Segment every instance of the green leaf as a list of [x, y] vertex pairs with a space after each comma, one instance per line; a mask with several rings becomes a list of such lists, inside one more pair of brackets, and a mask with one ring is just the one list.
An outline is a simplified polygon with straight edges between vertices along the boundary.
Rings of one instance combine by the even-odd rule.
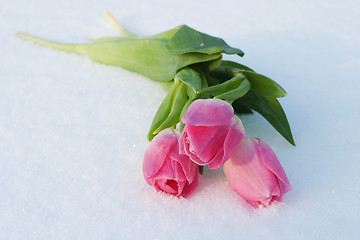
[[200, 74], [196, 71], [190, 68], [183, 68], [185, 69], [181, 69], [175, 76], [175, 79], [177, 79], [194, 89], [195, 91], [199, 91], [201, 88], [201, 79]]
[[242, 80], [237, 87], [224, 93], [215, 96], [215, 98], [222, 99], [232, 102], [239, 98], [243, 96], [250, 90], [251, 86], [248, 80], [245, 78], [246, 79], [242, 79]]
[[252, 110], [244, 105], [239, 101], [234, 101], [232, 104], [233, 107], [235, 112], [240, 115], [247, 114], [252, 114], [253, 112]]
[[205, 53], [209, 54], [216, 53], [239, 54], [237, 55], [242, 56], [245, 54], [239, 49], [230, 47], [223, 39], [211, 36], [207, 34], [199, 32], [185, 25], [180, 25], [177, 31], [174, 35], [169, 41], [167, 45], [168, 48], [171, 52], [179, 54], [194, 52]]
[[243, 65], [234, 62], [228, 61], [223, 61], [221, 65], [210, 73], [212, 76], [218, 79], [222, 82], [235, 76], [239, 74], [244, 74], [249, 81], [251, 85], [251, 89], [261, 95], [266, 96], [270, 96], [280, 98], [278, 97], [283, 97], [287, 95], [286, 91], [278, 84], [273, 80], [265, 76], [255, 72], [251, 69]]
[[171, 111], [173, 99], [176, 91], [176, 82], [175, 84], [174, 82], [172, 87], [160, 105], [153, 119], [148, 135], [148, 140], [150, 141], [157, 135], [153, 133], [166, 119]]
[[186, 87], [187, 95], [192, 99], [196, 99], [198, 95], [198, 91], [201, 89], [202, 81], [200, 74], [195, 70], [190, 68], [183, 68], [175, 75], [175, 79], [180, 81], [184, 83]]
[[151, 39], [155, 39], [166, 40], [166, 41], [170, 40], [179, 29], [181, 26], [182, 25], [178, 26], [174, 28], [158, 34], [147, 37], [138, 37], [140, 38]]
[[140, 74], [153, 80], [161, 82], [172, 81], [178, 70], [187, 66], [199, 63], [216, 60], [222, 57], [220, 53], [209, 54], [199, 52], [195, 52], [180, 54], [175, 54], [168, 49], [167, 45], [168, 41], [163, 39], [157, 39], [152, 37], [116, 38], [110, 38], [98, 40], [91, 44], [69, 44], [59, 43], [42, 39], [25, 34], [19, 33], [18, 36], [44, 46], [68, 52], [81, 53], [86, 55], [96, 62], [108, 65], [119, 66], [126, 69]]
[[244, 78], [246, 77], [239, 75], [230, 79], [225, 82], [205, 88], [202, 89], [198, 92], [208, 94], [214, 96], [224, 93], [231, 90], [235, 89]]
[[202, 73], [206, 74], [210, 72], [220, 66], [222, 61], [222, 55], [220, 55], [219, 58], [212, 60], [204, 62], [198, 63], [195, 65], [190, 66], [192, 67], [199, 72]]
[[180, 116], [180, 120], [181, 120], [183, 116], [184, 116], [186, 112], [189, 107], [194, 101], [193, 99], [188, 99], [188, 100], [184, 106], [181, 112]]
[[245, 70], [255, 72], [255, 71], [248, 67], [244, 65], [231, 61], [222, 61], [221, 66], [223, 68], [227, 67], [229, 70], [232, 69], [236, 72], [236, 71], [241, 70]]
[[284, 111], [280, 104], [276, 98], [271, 96], [262, 96], [258, 94], [255, 91], [251, 90], [245, 95], [234, 102], [239, 102], [239, 103], [249, 109], [252, 109], [262, 115], [281, 135], [290, 143], [295, 146], [295, 143], [291, 131], [290, 126], [287, 119]]
[[87, 45], [80, 46], [81, 52], [89, 56], [93, 61], [109, 65], [119, 66], [131, 71], [139, 73], [155, 81], [171, 81], [180, 68], [197, 63], [209, 61], [219, 58], [221, 54], [214, 54], [190, 53], [177, 55], [172, 53], [167, 49], [165, 41], [154, 39], [121, 39], [121, 41], [109, 42], [103, 42]]
[[223, 100], [233, 101], [240, 97], [244, 96], [250, 89], [250, 84], [248, 80], [242, 75], [239, 74], [231, 79], [223, 83], [206, 88], [200, 90], [199, 93], [208, 94], [215, 97], [216, 98], [225, 99]]
[[204, 72], [209, 72], [220, 66], [223, 60], [222, 59], [222, 55], [217, 59], [212, 60], [205, 62], [201, 63], [202, 67], [203, 66], [202, 68]]
[[185, 85], [181, 82], [177, 87], [177, 89], [174, 98], [172, 102], [172, 106], [169, 114], [165, 120], [153, 133], [155, 135], [167, 128], [176, 126], [176, 124], [180, 121], [180, 117], [182, 110], [188, 99], [187, 96]]
[[219, 79], [216, 78], [209, 74], [207, 74], [206, 77], [206, 79], [208, 86], [212, 86], [216, 85], [220, 83]]
[[261, 95], [266, 96], [270, 96], [275, 97], [277, 98], [286, 96], [287, 94], [286, 92], [281, 86], [271, 79], [263, 75], [250, 71], [240, 71], [240, 73], [244, 74], [248, 80], [249, 80], [251, 85], [251, 89]]

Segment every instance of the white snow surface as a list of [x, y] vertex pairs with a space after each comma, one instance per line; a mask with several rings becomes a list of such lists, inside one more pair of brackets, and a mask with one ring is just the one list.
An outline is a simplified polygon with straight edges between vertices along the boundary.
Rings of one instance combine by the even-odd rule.
[[[360, 48], [360, 7], [358, 1], [239, 1], [235, 0], [165, 1], [65, 0], [59, 1], [37, 0], [2, 0], [0, 4], [0, 239], [268, 239], [360, 239], [360, 130], [359, 90]], [[291, 146], [258, 114], [241, 116], [248, 136], [262, 138], [272, 147], [279, 158], [293, 187], [284, 197], [283, 202], [264, 209], [253, 209], [231, 190], [222, 170], [213, 171], [206, 168], [197, 190], [187, 199], [179, 199], [159, 193], [145, 183], [142, 173], [142, 161], [147, 142], [146, 135], [153, 117], [165, 93], [159, 84], [139, 75], [120, 68], [98, 64], [81, 55], [65, 53], [39, 46], [15, 37], [18, 31], [58, 41], [79, 43], [102, 37], [114, 36], [118, 34], [101, 14], [105, 10], [110, 11], [127, 28], [140, 35], [156, 34], [184, 23], [200, 31], [223, 38], [232, 46], [241, 48], [246, 53], [243, 58], [233, 56], [225, 58], [240, 62], [275, 80], [287, 90], [288, 96], [280, 100], [288, 117], [297, 146]]]

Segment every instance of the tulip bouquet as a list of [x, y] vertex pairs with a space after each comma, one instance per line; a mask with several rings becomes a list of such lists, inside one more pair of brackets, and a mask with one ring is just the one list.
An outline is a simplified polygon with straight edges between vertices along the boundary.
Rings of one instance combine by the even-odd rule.
[[241, 121], [238, 115], [250, 113], [255, 111], [261, 114], [286, 140], [295, 145], [287, 118], [277, 98], [286, 96], [285, 90], [273, 80], [239, 63], [222, 60], [223, 54], [245, 55], [240, 49], [231, 47], [222, 39], [205, 34], [183, 25], [162, 33], [146, 37], [136, 36], [117, 22], [110, 13], [105, 12], [105, 16], [119, 31], [124, 37], [107, 38], [99, 39], [87, 44], [66, 44], [45, 40], [18, 32], [18, 37], [49, 47], [64, 51], [85, 54], [98, 63], [118, 66], [141, 74], [161, 84], [167, 93], [154, 117], [147, 136], [150, 142], [145, 152], [143, 167], [143, 171], [146, 182], [157, 190], [179, 197], [187, 197], [195, 190], [204, 166], [210, 169], [223, 169], [231, 188], [254, 207], [267, 206], [275, 201], [280, 201], [283, 194], [291, 189], [288, 179], [275, 154], [265, 142], [257, 138], [247, 138]]

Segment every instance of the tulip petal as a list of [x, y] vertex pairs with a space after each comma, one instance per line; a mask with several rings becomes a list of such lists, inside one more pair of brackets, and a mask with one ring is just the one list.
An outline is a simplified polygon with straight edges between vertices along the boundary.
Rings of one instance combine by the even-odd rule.
[[[179, 177], [180, 174], [175, 172], [174, 167], [172, 161], [164, 161], [163, 166], [155, 173], [157, 174], [152, 177], [155, 179], [169, 179], [178, 180], [177, 177]], [[181, 180], [183, 180], [182, 178]], [[176, 170], [176, 167], [175, 168]]]
[[280, 181], [281, 185], [281, 190], [282, 194], [283, 194], [291, 190], [291, 186], [286, 174], [281, 165], [277, 157], [270, 147], [263, 141], [261, 139], [257, 139], [259, 142], [258, 147], [261, 154], [261, 158], [263, 163], [269, 170], [275, 174]]
[[217, 169], [221, 168], [226, 161], [233, 155], [237, 148], [237, 147], [241, 141], [245, 138], [245, 131], [242, 123], [240, 119], [236, 116], [234, 116], [231, 121], [225, 140], [223, 142], [223, 151], [218, 152], [222, 154], [221, 159], [222, 157], [221, 161], [213, 161], [208, 165], [210, 169]]
[[216, 126], [226, 124], [230, 121], [234, 114], [234, 111], [231, 105], [225, 101], [218, 99], [200, 99], [193, 102], [189, 107], [186, 113], [182, 119], [183, 123], [192, 125], [197, 126]]
[[[227, 134], [228, 130], [227, 126], [216, 126], [212, 127], [200, 126], [187, 125], [187, 128], [190, 152], [192, 153], [190, 157], [194, 156], [194, 155], [198, 157], [200, 161], [198, 164], [206, 165], [213, 161], [215, 156], [219, 150], [223, 149], [224, 140]], [[197, 160], [192, 158], [193, 161]]]
[[224, 160], [224, 149], [222, 148], [220, 148], [216, 154], [211, 160], [208, 165], [209, 169], [218, 169], [222, 167]]
[[187, 183], [183, 189], [181, 194], [179, 195], [185, 198], [189, 196], [196, 188], [198, 184], [199, 178], [199, 174], [195, 174], [193, 181], [191, 183]]
[[178, 193], [178, 184], [175, 180], [163, 179], [159, 179], [155, 181], [155, 183], [154, 187], [155, 187], [157, 191], [164, 191], [170, 194], [177, 195]]
[[149, 144], [145, 152], [143, 167], [143, 172], [146, 177], [154, 176], [160, 169], [163, 165], [166, 157], [175, 144], [177, 146], [177, 136], [174, 131], [170, 129], [166, 129], [157, 135]]
[[183, 130], [183, 132], [179, 139], [179, 152], [180, 154], [184, 154], [190, 157], [191, 159], [191, 160], [200, 165], [205, 165], [194, 153], [194, 151], [190, 144], [190, 143], [187, 132], [188, 125], [186, 125]]
[[178, 193], [175, 195], [178, 197], [183, 195], [183, 191], [187, 184], [188, 184], [186, 180], [182, 181], [177, 181]]
[[[183, 168], [181, 164], [178, 160], [179, 159], [175, 159], [171, 156], [170, 156], [172, 168], [172, 170], [171, 170], [173, 173], [174, 174], [173, 179], [179, 181], [186, 181], [187, 179], [186, 175], [183, 171]], [[192, 163], [190, 159], [187, 159], [187, 161]]]
[[265, 167], [260, 158], [260, 153], [257, 147], [257, 143], [249, 138], [245, 138], [238, 146], [231, 159], [224, 164], [224, 171], [230, 184], [232, 190], [238, 193], [243, 198], [254, 206], [256, 202], [261, 202], [269, 198], [275, 185], [278, 184], [278, 181], [273, 173]]
[[148, 184], [154, 187], [157, 191], [162, 191], [178, 197], [187, 197], [197, 187], [199, 174], [198, 167], [187, 155], [179, 154], [179, 148], [178, 141], [180, 133], [176, 130], [168, 129], [159, 133], [150, 143], [145, 153], [143, 169], [144, 177]]
[[222, 148], [223, 141], [226, 135], [226, 130], [222, 127], [206, 127], [200, 126], [186, 125], [181, 136], [179, 140], [180, 153], [188, 155], [191, 159], [191, 160], [200, 165], [206, 165], [212, 160], [216, 153], [219, 148]]
[[236, 151], [230, 159], [224, 165], [224, 171], [232, 190], [236, 192], [251, 205], [256, 208], [260, 206], [266, 207], [275, 201], [280, 201], [283, 194], [290, 190], [291, 186], [281, 165], [275, 154], [266, 143], [259, 139], [244, 138], [239, 145]]
[[196, 171], [198, 171], [198, 165], [193, 162], [187, 155], [183, 154], [179, 154], [179, 147], [177, 146], [178, 147], [174, 148], [173, 152], [170, 156], [174, 163], [177, 163], [176, 166], [175, 172], [178, 174], [177, 177], [178, 180], [186, 180], [190, 183], [193, 182], [194, 178], [196, 174]]

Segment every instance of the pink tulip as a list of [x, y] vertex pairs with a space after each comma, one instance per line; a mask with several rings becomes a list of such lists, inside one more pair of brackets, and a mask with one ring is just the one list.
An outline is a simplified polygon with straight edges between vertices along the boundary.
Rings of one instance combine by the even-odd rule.
[[282, 195], [291, 190], [291, 186], [287, 177], [277, 157], [270, 147], [263, 141], [259, 139], [255, 139], [245, 138], [239, 145], [235, 153], [224, 165], [224, 171], [232, 190], [238, 193], [238, 194], [255, 208], [262, 206], [266, 207], [275, 201], [281, 201]]
[[200, 165], [208, 165], [210, 169], [220, 169], [226, 161], [230, 158], [235, 151], [237, 146], [245, 136], [244, 128], [240, 119], [234, 115], [234, 111], [231, 104], [219, 99], [199, 99], [192, 103], [188, 109], [182, 120], [185, 125], [179, 141], [180, 152], [189, 156], [191, 160]]
[[181, 197], [186, 197], [194, 191], [198, 184], [199, 176], [199, 170], [198, 165], [191, 161], [187, 155], [179, 154], [178, 139], [180, 134], [176, 131], [171, 129], [166, 129], [161, 132], [151, 141], [146, 150], [144, 158], [143, 169], [143, 173], [146, 181], [149, 185], [154, 186], [157, 191], [163, 191], [169, 194]]

